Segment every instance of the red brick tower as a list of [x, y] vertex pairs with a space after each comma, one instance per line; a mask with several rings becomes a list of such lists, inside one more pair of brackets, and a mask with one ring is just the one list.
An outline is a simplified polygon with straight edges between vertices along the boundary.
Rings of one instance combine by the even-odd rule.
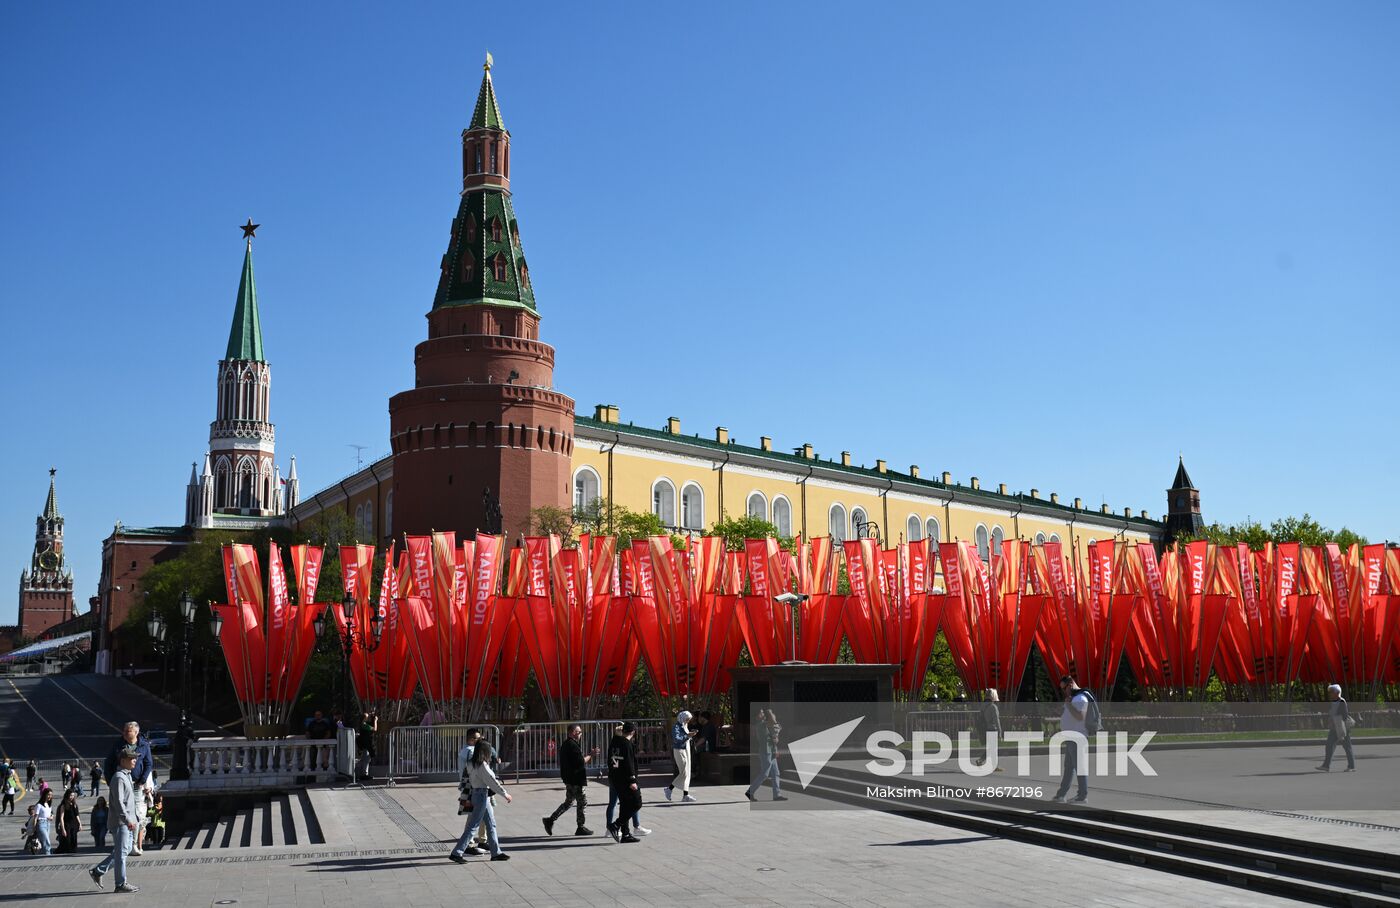
[[64, 518], [57, 512], [54, 470], [50, 469], [50, 486], [43, 513], [37, 518], [35, 544], [30, 568], [22, 573], [20, 582], [18, 623], [20, 639], [32, 640], [44, 631], [75, 616], [72, 572], [67, 568], [63, 537]]
[[530, 509], [542, 506], [568, 507], [574, 401], [552, 388], [554, 349], [538, 340], [539, 319], [510, 192], [510, 133], [505, 129], [493, 90], [490, 55], [470, 125], [462, 134], [462, 191], [432, 309], [428, 314], [428, 339], [416, 346], [416, 387], [393, 396], [389, 404], [394, 462], [391, 522], [395, 534], [453, 530], [460, 535], [497, 530], [496, 510], [499, 506], [500, 530], [512, 537], [528, 528]]

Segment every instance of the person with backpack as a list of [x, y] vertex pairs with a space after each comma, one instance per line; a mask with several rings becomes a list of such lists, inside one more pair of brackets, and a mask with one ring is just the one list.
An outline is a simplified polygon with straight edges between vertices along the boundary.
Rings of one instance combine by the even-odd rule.
[[1327, 689], [1330, 702], [1328, 713], [1328, 735], [1326, 740], [1324, 761], [1315, 768], [1320, 771], [1328, 772], [1336, 746], [1340, 741], [1347, 759], [1347, 772], [1355, 772], [1355, 762], [1350, 730], [1357, 720], [1350, 715], [1347, 702], [1342, 696], [1342, 690], [1339, 684], [1333, 683]]
[[4, 813], [4, 808], [8, 805], [9, 815], [13, 815], [16, 798], [21, 789], [17, 773], [12, 767], [5, 774], [3, 779], [0, 783], [0, 788], [3, 788], [3, 799], [0, 799], [0, 813]]
[[1063, 702], [1061, 718], [1061, 732], [1075, 735], [1064, 741], [1062, 777], [1059, 788], [1053, 800], [1057, 802], [1065, 802], [1072, 779], [1078, 776], [1077, 795], [1068, 802], [1083, 804], [1087, 799], [1087, 775], [1089, 766], [1086, 740], [1101, 731], [1101, 722], [1096, 701], [1091, 693], [1079, 687], [1072, 676], [1066, 675], [1060, 679]]

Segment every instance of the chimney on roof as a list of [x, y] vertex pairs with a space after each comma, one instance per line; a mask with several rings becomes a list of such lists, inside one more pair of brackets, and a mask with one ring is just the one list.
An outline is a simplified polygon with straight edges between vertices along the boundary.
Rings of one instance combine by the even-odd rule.
[[816, 458], [813, 446], [809, 443], [805, 443], [802, 447], [802, 456], [807, 459], [811, 460]]
[[998, 486], [998, 490], [999, 494], [1003, 495], [1007, 495], [1007, 487], [1005, 483], [1000, 483]]
[[951, 472], [947, 471], [943, 471], [941, 480], [944, 485], [952, 485], [952, 479]]
[[917, 464], [911, 464], [909, 470], [910, 476], [916, 479], [920, 478], [919, 468]]
[[972, 489], [976, 490], [980, 490], [980, 481], [978, 477], [974, 476], [970, 478], [970, 484]]
[[770, 452], [773, 450], [771, 437], [767, 436], [760, 436], [760, 447], [762, 451]]
[[600, 404], [595, 407], [595, 419], [601, 423], [615, 424], [619, 422], [619, 411], [616, 405], [609, 404]]
[[1057, 492], [1051, 492], [1050, 496], [1050, 500], [1052, 504], [1059, 504], [1059, 497]]
[[1078, 510], [1083, 508], [1082, 501], [1081, 497], [1075, 497], [1073, 501], [1073, 507]]
[[1110, 513], [1110, 507], [1105, 503], [1101, 505], [1100, 512], [1104, 514]]
[[1149, 519], [1147, 511], [1143, 508], [1140, 512], [1141, 519]]
[[1124, 507], [1124, 517], [1132, 517], [1132, 512], [1130, 507]]
[[1039, 491], [1033, 487], [1030, 491], [1030, 498], [1039, 500]]
[[667, 420], [666, 430], [669, 434], [676, 435], [681, 435], [681, 421], [676, 417], [669, 417]]
[[717, 427], [715, 431], [715, 440], [720, 444], [725, 445], [729, 444], [729, 432], [727, 428], [723, 427]]
[[851, 466], [851, 455], [849, 451], [842, 451], [840, 459], [841, 465], [847, 467]]
[[883, 474], [887, 472], [887, 465], [885, 459], [876, 459], [876, 471]]

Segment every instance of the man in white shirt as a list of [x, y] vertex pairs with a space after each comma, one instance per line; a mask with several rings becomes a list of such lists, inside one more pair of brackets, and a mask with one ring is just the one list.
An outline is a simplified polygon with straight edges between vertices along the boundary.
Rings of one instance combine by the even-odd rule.
[[[1062, 758], [1063, 770], [1060, 786], [1053, 800], [1064, 803], [1073, 777], [1078, 776], [1077, 796], [1071, 799], [1070, 803], [1084, 803], [1087, 798], [1087, 783], [1088, 755], [1081, 740], [1070, 739], [1064, 741]], [[1060, 679], [1063, 702], [1061, 725], [1061, 732], [1074, 732], [1087, 737], [1086, 718], [1092, 697], [1088, 692], [1079, 687], [1072, 676], [1066, 675]]]

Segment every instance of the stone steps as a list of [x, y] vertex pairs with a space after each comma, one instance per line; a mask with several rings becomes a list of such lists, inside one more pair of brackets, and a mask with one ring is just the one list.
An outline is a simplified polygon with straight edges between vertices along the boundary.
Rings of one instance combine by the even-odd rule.
[[190, 830], [164, 846], [164, 850], [197, 850], [325, 844], [311, 799], [303, 789], [291, 792], [271, 795], [253, 805]]

